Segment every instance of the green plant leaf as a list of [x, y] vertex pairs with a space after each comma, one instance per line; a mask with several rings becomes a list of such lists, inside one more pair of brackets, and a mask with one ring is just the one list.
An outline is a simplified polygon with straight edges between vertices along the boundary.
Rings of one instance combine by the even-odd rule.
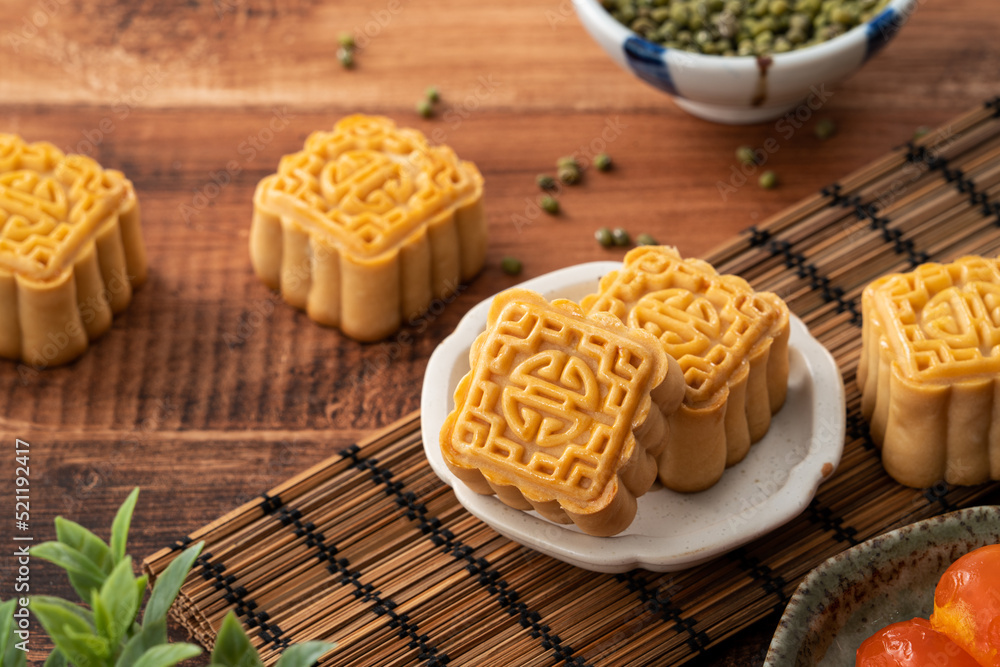
[[312, 641], [293, 645], [286, 649], [277, 663], [275, 667], [311, 667], [318, 659], [329, 651], [334, 648], [336, 644], [316, 641]]
[[117, 647], [132, 626], [138, 612], [141, 598], [137, 595], [131, 557], [124, 557], [114, 568], [102, 587], [98, 595], [94, 597], [94, 605], [95, 623], [98, 631], [113, 647]]
[[[142, 605], [142, 602], [145, 596], [148, 582], [148, 575], [143, 575], [134, 580], [136, 598], [141, 609]], [[133, 624], [129, 637], [134, 636], [141, 628], [141, 626], [136, 618]], [[164, 633], [164, 639], [160, 643], [166, 643], [166, 636]]]
[[17, 602], [14, 598], [0, 604], [0, 667], [3, 665], [2, 659], [5, 655], [8, 642], [14, 638], [13, 632], [14, 628], [14, 619], [13, 615], [16, 609]]
[[95, 595], [91, 606], [94, 614], [96, 632], [107, 640], [109, 637], [111, 625], [110, 613], [105, 602], [100, 595]]
[[59, 542], [75, 549], [91, 560], [105, 575], [110, 574], [113, 566], [111, 552], [107, 544], [91, 531], [77, 523], [62, 517], [56, 517], [55, 524], [57, 538]]
[[69, 613], [77, 616], [93, 630], [96, 626], [94, 620], [93, 612], [83, 606], [75, 604], [61, 598], [46, 596], [32, 596], [29, 601], [29, 609], [38, 601], [59, 607]]
[[144, 613], [143, 624], [165, 619], [168, 611], [179, 591], [191, 567], [203, 548], [205, 542], [199, 542], [182, 552], [178, 557], [173, 560], [158, 578], [155, 583]]
[[114, 667], [132, 667], [141, 656], [153, 647], [167, 643], [166, 620], [146, 624], [131, 638], [126, 643]]
[[169, 667], [187, 659], [195, 657], [202, 653], [202, 649], [192, 644], [179, 643], [156, 646], [148, 650], [131, 667]]
[[0, 655], [0, 667], [25, 667], [27, 662], [27, 652], [21, 650], [16, 646], [16, 642], [11, 642]]
[[[113, 565], [111, 553], [107, 544], [93, 533], [79, 524], [61, 517], [56, 517], [55, 522], [57, 537], [59, 542], [76, 550], [93, 562], [105, 577], [111, 572]], [[92, 601], [85, 594], [95, 587], [89, 576], [83, 573], [68, 571], [67, 574], [71, 584], [84, 601]], [[100, 584], [103, 585], [103, 577]]]
[[139, 495], [139, 487], [135, 487], [120, 507], [113, 522], [111, 532], [111, 544], [110, 549], [114, 564], [118, 564], [125, 556], [127, 539], [134, 509]]
[[68, 663], [65, 657], [57, 647], [50, 654], [44, 663], [44, 667], [67, 667]]
[[55, 541], [50, 541], [35, 546], [30, 549], [30, 554], [52, 563], [66, 570], [70, 576], [70, 581], [76, 591], [83, 601], [89, 603], [95, 591], [99, 590], [105, 579], [105, 575], [95, 563], [75, 548]]
[[0, 604], [0, 667], [24, 667], [26, 663], [26, 652], [16, 647], [18, 638], [14, 635], [15, 625], [14, 616], [18, 603], [16, 599], [12, 599]]
[[[90, 661], [82, 663], [86, 665], [95, 664], [107, 664], [112, 654], [112, 648], [106, 639], [90, 632], [78, 632], [72, 629], [66, 629], [65, 633], [69, 640], [81, 651], [86, 651], [86, 653], [93, 657]], [[77, 664], [86, 659], [76, 658], [71, 660]], [[63, 652], [66, 652], [64, 648], [60, 647]]]
[[80, 665], [101, 665], [111, 652], [105, 639], [96, 636], [93, 624], [75, 610], [67, 609], [74, 606], [62, 600], [45, 596], [31, 598], [29, 608], [39, 621], [56, 646], [70, 661]]
[[262, 667], [263, 665], [256, 650], [252, 645], [234, 612], [230, 611], [225, 617], [217, 635], [214, 649], [211, 656], [211, 662], [224, 667]]

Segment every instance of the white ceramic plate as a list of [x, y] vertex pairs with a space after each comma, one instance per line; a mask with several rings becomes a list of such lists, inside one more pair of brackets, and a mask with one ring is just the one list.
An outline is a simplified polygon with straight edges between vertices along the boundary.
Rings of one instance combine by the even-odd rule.
[[[439, 431], [453, 405], [453, 391], [469, 368], [469, 351], [476, 336], [485, 329], [491, 298], [474, 306], [432, 354], [425, 374], [421, 400], [422, 434], [426, 456], [437, 475], [454, 490], [459, 501], [468, 511], [510, 539], [561, 560], [597, 572], [621, 572], [640, 567], [656, 571], [674, 571], [699, 564], [757, 538], [793, 518], [808, 505], [821, 481], [835, 470], [842, 452], [845, 432], [845, 410], [842, 378], [833, 358], [796, 317], [791, 321], [789, 390], [785, 405], [773, 420], [769, 431], [741, 463], [727, 470], [718, 484], [698, 494], [678, 494], [657, 484], [638, 501], [638, 515], [626, 531], [613, 537], [598, 538], [581, 533], [576, 527], [552, 523], [531, 512], [524, 512], [507, 507], [494, 497], [478, 495], [463, 485], [446, 467], [439, 446]], [[519, 286], [539, 292], [548, 299], [565, 298], [578, 300], [597, 289], [600, 277], [621, 267], [620, 262], [596, 262], [573, 266], [529, 280]]]
[[919, 616], [928, 619], [933, 609], [934, 589], [944, 570], [962, 555], [979, 547], [1000, 542], [1000, 506], [982, 506], [964, 509], [908, 525], [872, 539], [830, 558], [811, 572], [798, 587], [784, 613], [771, 643], [764, 667], [797, 667], [802, 664], [823, 667], [854, 667], [857, 649], [866, 638], [887, 625]]

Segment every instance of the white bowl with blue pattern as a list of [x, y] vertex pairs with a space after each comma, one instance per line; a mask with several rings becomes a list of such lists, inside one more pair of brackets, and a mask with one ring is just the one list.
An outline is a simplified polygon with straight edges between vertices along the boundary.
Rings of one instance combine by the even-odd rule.
[[641, 37], [610, 15], [597, 0], [572, 0], [577, 14], [585, 28], [603, 49], [623, 68], [654, 87], [669, 94], [681, 108], [700, 118], [721, 123], [746, 124], [774, 120], [802, 106], [801, 115], [811, 115], [837, 93], [833, 87], [862, 66], [891, 40], [916, 8], [919, 0], [893, 0], [872, 20], [824, 43], [766, 57], [706, 55], [664, 47]]

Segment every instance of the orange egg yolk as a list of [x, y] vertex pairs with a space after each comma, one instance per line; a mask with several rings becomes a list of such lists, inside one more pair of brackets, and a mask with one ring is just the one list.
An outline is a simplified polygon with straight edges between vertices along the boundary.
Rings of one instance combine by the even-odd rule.
[[986, 667], [1000, 667], [1000, 545], [992, 545], [974, 550], [955, 561], [945, 572], [940, 579], [935, 590], [934, 607], [931, 624], [934, 629], [950, 637]]
[[935, 631], [927, 620], [921, 617], [888, 625], [864, 641], [857, 651], [856, 667], [980, 667], [979, 663], [958, 645], [946, 636]]

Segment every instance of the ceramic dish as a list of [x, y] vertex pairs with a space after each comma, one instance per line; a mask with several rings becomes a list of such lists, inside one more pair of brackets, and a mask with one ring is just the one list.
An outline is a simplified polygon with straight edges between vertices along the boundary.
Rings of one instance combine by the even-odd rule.
[[582, 24], [604, 51], [622, 68], [654, 87], [672, 96], [678, 106], [698, 117], [721, 123], [756, 123], [774, 119], [793, 111], [798, 119], [786, 120], [797, 127], [825, 104], [833, 86], [851, 75], [888, 44], [919, 5], [918, 0], [893, 0], [873, 19], [823, 43], [760, 59], [751, 56], [729, 57], [706, 55], [668, 48], [642, 38], [611, 16], [597, 0], [573, 0], [573, 5]]
[[[625, 532], [610, 538], [591, 537], [573, 527], [551, 523], [534, 513], [511, 509], [492, 496], [477, 495], [462, 484], [446, 467], [439, 446], [439, 431], [452, 406], [455, 387], [469, 369], [468, 352], [476, 336], [484, 330], [491, 298], [470, 309], [453, 333], [432, 353], [425, 375], [421, 399], [422, 433], [426, 456], [437, 475], [453, 488], [459, 501], [467, 510], [510, 539], [564, 561], [597, 572], [622, 572], [639, 566], [656, 571], [677, 570], [696, 565], [743, 544], [787, 522], [807, 506], [821, 481], [835, 470], [842, 452], [845, 428], [844, 392], [840, 373], [831, 355], [810, 335], [801, 320], [791, 318], [789, 391], [786, 403], [773, 420], [768, 434], [752, 447], [745, 460], [726, 471], [720, 482], [705, 492], [686, 495], [670, 491], [657, 484], [639, 500], [637, 517]], [[619, 262], [596, 262], [569, 267], [525, 282], [520, 286], [541, 293], [548, 299], [565, 298], [577, 300], [596, 290], [600, 276], [622, 267]]]
[[825, 667], [854, 667], [857, 648], [863, 640], [886, 625], [918, 616], [928, 618], [933, 610], [933, 593], [939, 577], [955, 559], [976, 548], [1000, 542], [1000, 506], [983, 506], [961, 510], [908, 525], [867, 541], [829, 559], [812, 571], [799, 585], [781, 619], [765, 661], [765, 667], [798, 667], [802, 665]]

